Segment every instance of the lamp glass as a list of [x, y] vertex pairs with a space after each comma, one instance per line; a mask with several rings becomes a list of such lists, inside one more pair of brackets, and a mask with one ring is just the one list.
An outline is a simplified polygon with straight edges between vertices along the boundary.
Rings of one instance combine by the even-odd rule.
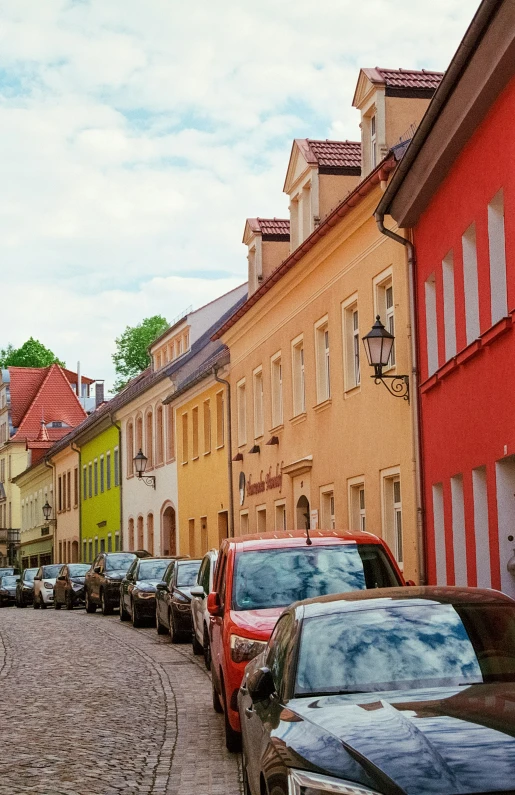
[[141, 447], [138, 453], [134, 458], [133, 461], [136, 473], [140, 477], [145, 471], [148, 459], [143, 453]]
[[52, 508], [48, 502], [48, 499], [42, 507], [42, 511], [45, 519], [47, 522], [50, 518], [52, 510]]
[[378, 315], [376, 321], [369, 333], [363, 337], [363, 341], [369, 365], [376, 367], [378, 366], [383, 367], [387, 366], [391, 353], [394, 341], [394, 336], [388, 332], [380, 320]]

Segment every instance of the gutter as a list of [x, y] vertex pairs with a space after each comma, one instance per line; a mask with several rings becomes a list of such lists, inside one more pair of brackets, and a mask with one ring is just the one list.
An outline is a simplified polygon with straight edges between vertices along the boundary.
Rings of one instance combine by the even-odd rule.
[[[57, 489], [55, 479], [55, 464], [49, 463], [46, 454], [43, 459], [44, 463], [46, 467], [52, 470], [52, 480], [53, 486], [54, 504], [57, 493]], [[53, 551], [54, 563], [55, 561], [55, 556], [57, 545], [57, 505], [54, 508], [55, 520], [54, 518], [55, 523], [53, 535]]]
[[426, 559], [427, 561], [426, 544], [423, 522], [424, 511], [422, 493], [422, 479], [420, 462], [421, 458], [421, 433], [418, 388], [418, 365], [416, 331], [415, 314], [415, 297], [414, 282], [415, 254], [413, 243], [407, 238], [403, 237], [384, 226], [384, 215], [376, 210], [375, 217], [379, 232], [405, 247], [407, 251], [407, 272], [409, 303], [411, 349], [411, 382], [410, 393], [412, 408], [412, 455], [414, 486], [416, 505], [417, 543], [419, 574], [420, 584], [425, 585], [427, 581]]
[[229, 536], [234, 538], [234, 526], [233, 477], [232, 454], [232, 442], [231, 419], [231, 398], [230, 383], [228, 380], [220, 378], [218, 374], [219, 366], [218, 364], [214, 366], [212, 371], [216, 381], [226, 386], [227, 404], [227, 454], [228, 468], [229, 490]]

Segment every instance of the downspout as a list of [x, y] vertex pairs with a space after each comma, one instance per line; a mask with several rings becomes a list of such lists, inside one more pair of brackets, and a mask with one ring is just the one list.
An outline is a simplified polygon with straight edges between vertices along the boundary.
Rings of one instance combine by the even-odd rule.
[[412, 242], [384, 226], [384, 213], [376, 212], [375, 217], [378, 228], [381, 233], [405, 247], [407, 251], [409, 307], [411, 344], [411, 378], [410, 395], [413, 412], [412, 457], [417, 521], [418, 560], [420, 584], [426, 584], [427, 580], [425, 538], [423, 528], [422, 486], [420, 462], [421, 441], [420, 434], [420, 421], [418, 387], [418, 365], [415, 318], [415, 299], [414, 280], [415, 250]]
[[112, 425], [118, 429], [119, 436], [118, 451], [118, 460], [119, 482], [120, 515], [120, 549], [123, 550], [123, 511], [122, 488], [122, 458], [121, 454], [122, 450], [122, 443], [121, 425], [113, 419], [113, 414], [111, 411], [109, 415]]
[[[57, 485], [55, 481], [55, 465], [48, 462], [47, 456], [44, 456], [44, 462], [46, 467], [52, 470], [53, 496], [53, 501], [55, 504], [55, 499], [57, 492]], [[55, 551], [57, 547], [57, 511], [55, 505], [54, 512], [55, 516], [55, 520], [53, 538], [53, 555], [54, 559], [53, 562], [55, 562]]]
[[[78, 453], [79, 460], [78, 473], [78, 493], [79, 501], [78, 499], [79, 519], [79, 560], [82, 556], [83, 551], [82, 532], [82, 486], [83, 482], [82, 471], [81, 452], [81, 448], [76, 446], [72, 440], [70, 446], [73, 451]], [[85, 559], [83, 562], [86, 563]]]
[[234, 537], [234, 514], [233, 491], [233, 477], [232, 454], [232, 442], [231, 419], [231, 398], [230, 385], [229, 381], [218, 376], [218, 368], [215, 364], [213, 368], [213, 373], [216, 381], [226, 386], [227, 404], [227, 441], [228, 453], [227, 457], [228, 467], [229, 491], [229, 533], [230, 537]]

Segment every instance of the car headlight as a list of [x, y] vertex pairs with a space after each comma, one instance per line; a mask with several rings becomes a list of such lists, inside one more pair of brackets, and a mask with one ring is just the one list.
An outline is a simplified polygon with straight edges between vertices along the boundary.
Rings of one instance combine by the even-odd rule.
[[290, 770], [288, 776], [289, 784], [288, 795], [326, 795], [331, 792], [337, 795], [380, 795], [375, 791], [357, 784], [310, 772], [298, 770]]
[[235, 635], [231, 635], [230, 643], [231, 649], [231, 657], [234, 662], [242, 662], [251, 660], [257, 656], [264, 648], [267, 644], [263, 641], [255, 640]]
[[44, 587], [49, 590], [53, 590], [54, 589], [54, 585], [52, 583], [44, 581], [43, 584]]

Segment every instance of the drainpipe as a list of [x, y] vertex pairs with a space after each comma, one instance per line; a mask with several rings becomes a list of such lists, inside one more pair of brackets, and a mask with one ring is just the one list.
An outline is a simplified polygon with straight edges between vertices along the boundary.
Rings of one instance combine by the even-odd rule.
[[122, 458], [121, 454], [122, 450], [122, 441], [121, 426], [118, 422], [114, 420], [112, 411], [109, 415], [112, 425], [118, 429], [119, 436], [118, 451], [118, 461], [120, 506], [120, 549], [123, 550], [123, 511], [122, 488], [122, 484], [123, 480], [122, 475], [122, 466], [121, 464]]
[[423, 528], [422, 479], [420, 464], [420, 451], [421, 447], [419, 402], [418, 393], [418, 370], [415, 317], [415, 300], [414, 279], [415, 251], [412, 242], [384, 226], [384, 213], [376, 212], [375, 217], [379, 232], [407, 248], [407, 273], [410, 313], [411, 361], [411, 380], [410, 395], [413, 412], [412, 454], [414, 483], [416, 503], [419, 575], [421, 584], [426, 584], [427, 580], [426, 563], [426, 549]]
[[227, 424], [228, 469], [229, 487], [229, 533], [230, 537], [234, 537], [234, 514], [233, 491], [233, 478], [232, 455], [232, 443], [231, 420], [231, 398], [230, 385], [229, 381], [223, 379], [218, 376], [218, 366], [213, 366], [213, 373], [216, 381], [226, 386], [227, 406], [227, 415], [228, 419]]
[[[73, 451], [78, 453], [79, 460], [78, 469], [78, 498], [79, 520], [79, 552], [78, 557], [81, 558], [83, 553], [82, 532], [82, 486], [83, 482], [81, 460], [81, 448], [76, 446], [73, 440], [70, 444], [70, 446]], [[86, 563], [85, 559], [83, 562]]]
[[53, 551], [54, 563], [55, 561], [55, 551], [57, 548], [57, 507], [55, 504], [57, 492], [57, 485], [55, 481], [55, 465], [48, 462], [47, 456], [43, 458], [46, 467], [52, 470], [53, 495], [55, 522], [54, 526], [53, 541]]

